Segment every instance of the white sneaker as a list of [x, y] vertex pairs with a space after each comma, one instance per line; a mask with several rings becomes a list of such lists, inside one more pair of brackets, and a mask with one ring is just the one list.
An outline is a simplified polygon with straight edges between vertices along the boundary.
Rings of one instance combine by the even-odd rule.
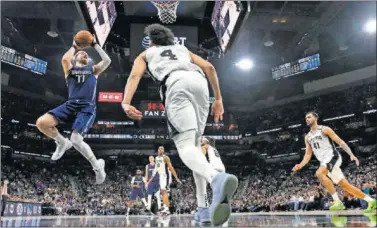
[[93, 169], [96, 175], [96, 184], [102, 184], [105, 180], [106, 176], [105, 167], [105, 161], [102, 159], [98, 159], [97, 162], [99, 168], [97, 169]]
[[162, 211], [161, 212], [162, 215], [170, 215], [170, 211], [168, 207], [164, 207]]
[[51, 160], [57, 160], [61, 158], [67, 150], [69, 150], [72, 146], [71, 140], [65, 139], [64, 143], [61, 143], [55, 142], [57, 145], [56, 149], [51, 158]]

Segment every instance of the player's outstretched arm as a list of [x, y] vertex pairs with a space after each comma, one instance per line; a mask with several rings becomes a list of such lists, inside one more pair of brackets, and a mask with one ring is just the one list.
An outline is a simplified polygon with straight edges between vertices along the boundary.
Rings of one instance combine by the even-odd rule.
[[111, 60], [107, 53], [101, 48], [95, 40], [95, 37], [93, 37], [93, 41], [92, 45], [98, 53], [100, 56], [102, 60], [97, 64], [93, 66], [94, 74], [97, 76], [108, 68], [111, 62]]
[[216, 71], [213, 65], [209, 62], [205, 60], [199, 56], [191, 52], [190, 51], [190, 56], [192, 60], [192, 62], [200, 67], [204, 72], [206, 74], [209, 81], [211, 85], [216, 100], [222, 100], [222, 98], [219, 83]]
[[72, 47], [64, 54], [61, 61], [65, 77], [67, 77], [68, 76], [70, 71], [72, 67], [72, 63], [71, 62], [74, 55], [76, 51], [77, 50], [79, 49], [74, 40], [72, 46]]
[[174, 168], [172, 165], [169, 157], [165, 155], [164, 158], [164, 160], [173, 176], [174, 176], [177, 182], [181, 184], [181, 181], [180, 181]]
[[125, 88], [123, 101], [122, 102], [122, 107], [129, 118], [139, 120], [142, 118], [142, 113], [134, 107], [130, 105], [133, 97], [135, 93], [141, 78], [146, 71], [147, 70], [146, 57], [146, 53], [145, 51], [139, 55], [135, 60]]
[[215, 101], [212, 105], [211, 111], [211, 115], [214, 115], [214, 120], [216, 124], [220, 119], [220, 122], [223, 118], [224, 109], [223, 108], [222, 97], [218, 79], [216, 70], [215, 69], [213, 65], [199, 56], [191, 52], [190, 51], [190, 56], [192, 60], [192, 62], [200, 67], [204, 72], [206, 74], [209, 81], [215, 97]]
[[305, 142], [306, 148], [304, 157], [300, 164], [295, 165], [295, 167], [291, 170], [295, 172], [303, 168], [310, 160], [312, 156], [312, 149], [310, 143], [309, 144], [308, 139], [306, 135], [305, 138]]
[[329, 137], [341, 147], [350, 157], [351, 161], [355, 161], [357, 165], [358, 167], [359, 165], [359, 161], [356, 156], [352, 153], [352, 151], [346, 143], [330, 128], [329, 127], [325, 127], [322, 129], [322, 133], [327, 136]]

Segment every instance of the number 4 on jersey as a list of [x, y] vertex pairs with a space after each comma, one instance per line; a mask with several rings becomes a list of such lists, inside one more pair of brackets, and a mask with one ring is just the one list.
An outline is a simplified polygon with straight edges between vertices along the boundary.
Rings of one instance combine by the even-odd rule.
[[164, 50], [160, 55], [160, 56], [165, 57], [169, 57], [169, 60], [178, 60], [176, 56], [177, 55], [174, 55], [170, 49], [166, 49], [168, 50]]

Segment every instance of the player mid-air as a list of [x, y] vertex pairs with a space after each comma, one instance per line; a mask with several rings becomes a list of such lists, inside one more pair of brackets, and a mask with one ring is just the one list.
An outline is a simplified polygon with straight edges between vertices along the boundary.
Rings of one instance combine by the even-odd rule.
[[171, 179], [171, 175], [173, 175], [178, 183], [181, 184], [181, 182], [178, 177], [176, 172], [171, 162], [169, 157], [165, 154], [165, 150], [163, 146], [159, 146], [158, 149], [158, 157], [157, 155], [155, 159], [156, 167], [155, 165], [156, 170], [148, 181], [148, 187], [153, 181], [157, 174], [159, 175], [159, 182], [163, 203], [163, 209], [160, 213], [168, 215], [170, 214], [169, 207], [169, 199], [168, 190], [172, 180]]
[[[199, 212], [203, 210], [206, 214], [209, 211], [205, 209], [208, 208], [207, 191], [207, 181], [203, 178], [199, 178], [197, 173], [193, 173], [196, 186], [196, 193], [198, 204], [198, 208], [194, 218], [195, 222], [206, 223], [210, 223], [209, 216]], [[201, 148], [202, 152], [205, 156], [209, 163], [219, 172], [225, 172], [225, 167], [220, 157], [219, 153], [215, 147], [215, 143], [214, 139], [203, 137], [201, 141]], [[206, 200], [201, 200], [204, 198]]]
[[368, 202], [368, 207], [364, 212], [369, 213], [375, 211], [376, 207], [376, 200], [367, 195], [357, 188], [349, 183], [346, 179], [340, 168], [342, 161], [340, 154], [336, 149], [333, 142], [336, 142], [350, 157], [351, 161], [355, 161], [357, 165], [359, 165], [359, 161], [354, 155], [351, 150], [345, 142], [337, 136], [337, 135], [330, 127], [318, 125], [318, 114], [314, 112], [310, 112], [306, 114], [306, 123], [310, 128], [310, 132], [305, 137], [306, 151], [302, 162], [296, 165], [292, 170], [295, 172], [303, 168], [311, 159], [313, 152], [315, 156], [320, 162], [320, 166], [316, 172], [316, 175], [321, 183], [332, 196], [334, 202], [330, 209], [331, 210], [344, 210], [345, 208], [343, 204], [340, 200], [333, 183], [337, 184], [347, 192], [356, 197], [364, 200]]
[[152, 198], [154, 195], [157, 199], [157, 203], [158, 211], [160, 211], [161, 207], [160, 187], [160, 180], [159, 175], [157, 172], [157, 168], [155, 163], [155, 159], [153, 156], [149, 156], [149, 163], [150, 164], [146, 165], [145, 172], [145, 179], [147, 183], [148, 201], [148, 210], [151, 211], [152, 202]]
[[[158, 24], [153, 24], [146, 27], [145, 32], [150, 38], [150, 47], [136, 58], [125, 88], [125, 92], [122, 106], [128, 117], [138, 120], [142, 119], [142, 113], [130, 104], [140, 80], [145, 72], [149, 69], [152, 78], [160, 83], [160, 94], [167, 113], [169, 131], [178, 151], [180, 157], [186, 166], [210, 183], [213, 191], [212, 203], [209, 209], [210, 218], [213, 225], [220, 225], [227, 221], [231, 212], [231, 200], [238, 186], [238, 179], [233, 175], [219, 172], [207, 161], [200, 148], [201, 138], [205, 128], [209, 110], [209, 95], [207, 77], [214, 92], [215, 100], [212, 105], [212, 112], [215, 122], [222, 120], [223, 110], [222, 98], [216, 71], [212, 64], [198, 56], [192, 53], [185, 47], [174, 43], [174, 35], [170, 29]], [[205, 209], [204, 209], [199, 212], [205, 214]]]
[[[63, 104], [54, 109], [49, 111], [38, 119], [36, 124], [39, 130], [47, 136], [55, 140], [57, 147], [51, 158], [53, 160], [57, 160], [61, 158], [65, 152], [73, 146], [77, 150], [90, 162], [96, 175], [96, 184], [102, 184], [106, 178], [105, 167], [105, 163], [103, 159], [97, 159], [88, 144], [83, 141], [83, 137], [92, 125], [95, 119], [96, 113], [96, 97], [97, 79], [100, 74], [107, 69], [111, 62], [110, 58], [102, 48], [97, 44], [93, 37], [92, 48], [93, 46], [103, 60], [94, 65], [89, 65], [89, 59], [88, 54], [79, 47], [74, 41], [72, 46], [64, 55], [62, 59], [62, 64], [68, 90], [68, 100]], [[63, 137], [55, 126], [62, 123], [72, 123], [72, 133], [70, 139]]]
[[148, 205], [145, 199], [144, 189], [145, 183], [144, 177], [142, 175], [142, 171], [137, 169], [136, 174], [132, 179], [131, 182], [132, 191], [131, 189], [130, 196], [130, 200], [127, 205], [128, 206], [127, 213], [128, 216], [131, 209], [134, 205], [134, 202], [139, 198], [141, 199], [145, 207], [148, 209]]

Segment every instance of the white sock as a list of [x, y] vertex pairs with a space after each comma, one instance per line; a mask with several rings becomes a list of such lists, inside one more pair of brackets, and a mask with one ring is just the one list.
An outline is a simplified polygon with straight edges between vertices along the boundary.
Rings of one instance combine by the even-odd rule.
[[157, 200], [157, 205], [159, 211], [161, 208], [161, 199], [160, 192], [157, 192], [155, 196], [156, 196]]
[[194, 172], [200, 174], [205, 178], [208, 183], [212, 183], [212, 179], [218, 172], [210, 165], [201, 151], [196, 145], [196, 130], [190, 130], [179, 134], [173, 138], [178, 151], [179, 156], [185, 165]]
[[129, 207], [128, 206], [127, 213], [128, 215], [129, 213], [131, 208]]
[[57, 132], [57, 136], [53, 138], [57, 143], [62, 144], [65, 142], [66, 138], [62, 136], [59, 132]]
[[206, 189], [207, 182], [206, 182], [205, 178], [198, 174], [194, 172], [193, 173], [194, 179], [196, 186], [196, 195], [197, 199], [198, 207], [205, 208], [209, 207], [208, 206], [208, 203]]
[[334, 201], [339, 201], [340, 200], [338, 194], [335, 192], [336, 193], [332, 194], [332, 197]]
[[366, 196], [362, 199], [368, 202], [373, 201], [373, 199], [368, 195], [364, 195]]
[[80, 152], [91, 164], [94, 170], [99, 168], [97, 162], [97, 160], [93, 152], [88, 144], [83, 141], [83, 137], [78, 133], [77, 132], [73, 132], [71, 136], [71, 141], [72, 143], [74, 148]]
[[142, 201], [147, 209], [148, 209], [148, 205], [145, 199], [146, 198], [142, 198]]
[[148, 195], [148, 208], [147, 206], [148, 210], [151, 210], [152, 196], [153, 195]]

